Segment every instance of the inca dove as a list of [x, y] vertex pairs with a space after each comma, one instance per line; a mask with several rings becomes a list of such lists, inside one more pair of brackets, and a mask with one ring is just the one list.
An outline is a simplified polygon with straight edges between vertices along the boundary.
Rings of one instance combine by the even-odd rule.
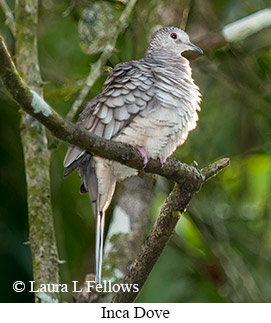
[[[183, 31], [174, 27], [166, 27], [158, 30], [153, 36], [146, 53], [142, 59], [118, 64], [111, 72], [104, 84], [102, 93], [91, 100], [79, 117], [78, 123], [92, 133], [105, 138], [130, 144], [136, 146], [144, 159], [145, 164], [149, 158], [160, 158], [162, 163], [175, 151], [176, 147], [184, 143], [190, 130], [195, 129], [198, 118], [197, 110], [200, 110], [200, 92], [192, 77], [189, 61], [180, 54], [188, 50], [193, 50], [202, 53], [201, 49], [191, 43], [187, 34]], [[136, 175], [137, 171], [115, 162], [97, 157], [72, 145], [67, 152], [64, 162], [66, 176], [77, 168], [82, 181], [80, 189], [81, 193], [89, 192], [91, 202], [96, 221], [96, 282], [101, 282], [101, 273], [103, 246], [103, 238], [105, 213], [111, 202], [117, 181], [122, 180], [129, 176]]]

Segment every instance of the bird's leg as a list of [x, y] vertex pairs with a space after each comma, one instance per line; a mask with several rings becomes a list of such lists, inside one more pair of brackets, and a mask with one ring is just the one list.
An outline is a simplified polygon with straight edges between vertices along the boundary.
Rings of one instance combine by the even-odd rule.
[[137, 146], [135, 146], [137, 150], [138, 150], [144, 161], [144, 165], [143, 168], [145, 168], [148, 162], [149, 158], [148, 154], [146, 150], [143, 146], [135, 145]]

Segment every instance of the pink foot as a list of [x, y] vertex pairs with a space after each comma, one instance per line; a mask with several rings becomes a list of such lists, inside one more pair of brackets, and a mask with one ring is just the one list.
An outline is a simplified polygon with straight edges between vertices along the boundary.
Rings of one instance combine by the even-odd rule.
[[136, 145], [136, 149], [138, 150], [144, 161], [144, 165], [143, 168], [145, 168], [148, 162], [149, 158], [148, 154], [143, 146], [140, 146]]

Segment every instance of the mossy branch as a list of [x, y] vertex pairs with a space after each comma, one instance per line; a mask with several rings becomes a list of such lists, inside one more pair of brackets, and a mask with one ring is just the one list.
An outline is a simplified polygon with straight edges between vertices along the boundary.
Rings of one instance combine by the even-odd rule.
[[186, 177], [181, 185], [176, 183], [172, 191], [162, 206], [159, 216], [153, 228], [151, 233], [147, 239], [143, 249], [136, 258], [122, 284], [137, 284], [138, 288], [138, 292], [132, 292], [127, 293], [120, 290], [116, 295], [112, 302], [133, 302], [141, 290], [151, 271], [163, 250], [175, 228], [177, 223], [180, 218], [182, 213], [187, 207], [194, 196], [200, 189], [202, 184], [210, 178], [216, 175], [229, 164], [229, 159], [224, 158], [202, 169], [200, 172], [203, 176], [201, 181], [195, 181], [193, 186], [191, 183]]
[[[47, 145], [47, 141], [45, 127], [34, 118], [24, 111], [22, 111], [21, 128], [21, 136], [24, 154], [27, 191], [29, 234], [29, 239], [32, 258], [34, 280], [37, 287], [41, 284], [59, 284], [58, 261], [58, 256], [55, 237], [51, 201], [50, 176], [50, 156]], [[37, 42], [38, 4], [38, 0], [16, 0], [15, 6], [16, 26], [16, 45], [15, 50], [16, 56], [16, 65], [19, 72], [23, 79], [38, 93], [42, 94], [41, 79], [39, 66]], [[59, 300], [59, 293], [51, 293], [35, 293], [35, 302], [55, 302]], [[11, 62], [4, 59], [2, 63], [8, 69]], [[6, 71], [12, 72], [12, 68]]]

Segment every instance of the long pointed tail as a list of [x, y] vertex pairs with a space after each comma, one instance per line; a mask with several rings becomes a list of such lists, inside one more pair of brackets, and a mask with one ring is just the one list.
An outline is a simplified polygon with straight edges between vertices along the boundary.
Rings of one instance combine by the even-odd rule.
[[100, 284], [101, 282], [102, 265], [103, 255], [103, 245], [104, 231], [105, 217], [105, 213], [103, 212], [99, 212], [96, 217], [96, 237], [95, 256], [96, 260], [95, 275], [96, 284]]

